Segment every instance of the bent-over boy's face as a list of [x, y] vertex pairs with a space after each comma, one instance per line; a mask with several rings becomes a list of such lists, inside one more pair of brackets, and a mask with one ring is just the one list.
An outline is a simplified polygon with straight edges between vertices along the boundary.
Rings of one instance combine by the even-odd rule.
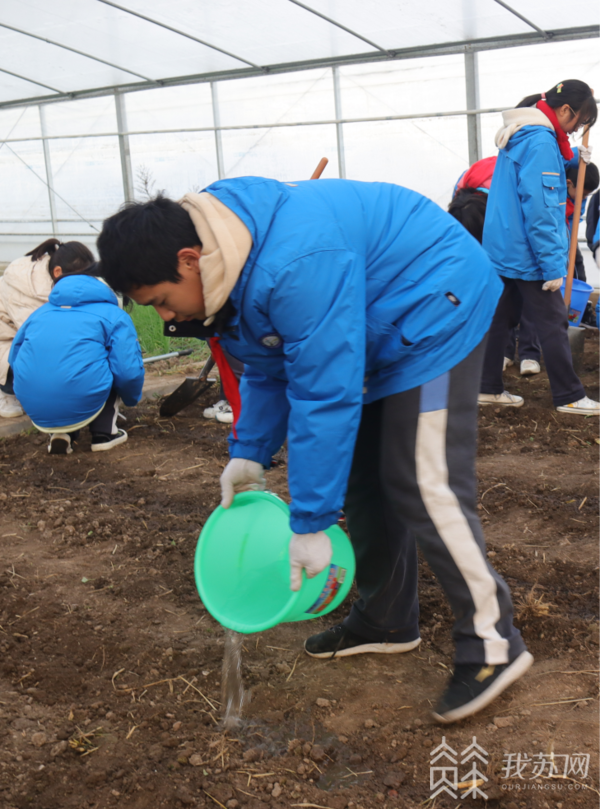
[[[567, 192], [569, 197], [573, 200], [575, 200], [576, 194], [576, 185], [569, 179], [567, 179]], [[587, 198], [593, 191], [587, 190], [584, 187], [582, 200], [583, 199]]]
[[201, 252], [200, 246], [192, 248], [184, 248], [178, 252], [178, 265], [177, 270], [181, 280], [178, 282], [166, 281], [153, 285], [145, 285], [131, 290], [128, 294], [137, 304], [145, 306], [153, 306], [164, 321], [176, 320], [183, 321], [196, 319], [201, 320], [206, 319], [202, 284], [200, 276], [199, 260]]

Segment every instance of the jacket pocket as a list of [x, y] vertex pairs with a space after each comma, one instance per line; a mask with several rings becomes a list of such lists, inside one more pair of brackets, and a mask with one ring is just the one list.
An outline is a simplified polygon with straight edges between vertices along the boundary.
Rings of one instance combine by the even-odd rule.
[[542, 181], [544, 202], [547, 207], [558, 207], [561, 201], [560, 197], [560, 193], [562, 185], [560, 176], [555, 174], [542, 174]]
[[399, 329], [394, 325], [369, 315], [366, 326], [366, 373], [370, 374], [395, 362], [411, 350], [413, 343], [403, 337]]

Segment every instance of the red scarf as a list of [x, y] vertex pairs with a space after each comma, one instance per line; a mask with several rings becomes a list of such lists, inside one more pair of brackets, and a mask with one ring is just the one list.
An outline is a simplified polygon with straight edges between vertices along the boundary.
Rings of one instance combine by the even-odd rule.
[[537, 102], [536, 106], [550, 121], [555, 131], [560, 151], [562, 155], [566, 160], [570, 160], [573, 158], [574, 154], [569, 143], [568, 137], [565, 132], [561, 128], [554, 110], [543, 100]]
[[212, 337], [209, 341], [211, 351], [217, 365], [225, 396], [231, 407], [234, 419], [232, 429], [234, 437], [237, 439], [236, 425], [240, 416], [241, 408], [241, 400], [238, 382], [225, 356], [219, 341], [220, 337]]
[[567, 225], [570, 232], [572, 223], [571, 221], [574, 211], [574, 202], [572, 198], [567, 194], [566, 211], [566, 217]]

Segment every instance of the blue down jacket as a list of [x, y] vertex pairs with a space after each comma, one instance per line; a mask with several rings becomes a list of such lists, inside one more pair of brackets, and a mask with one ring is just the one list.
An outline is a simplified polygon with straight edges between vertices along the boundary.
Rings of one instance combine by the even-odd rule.
[[554, 131], [544, 126], [530, 125], [517, 131], [499, 152], [488, 197], [482, 243], [499, 275], [528, 281], [551, 280], [566, 275], [569, 240], [565, 213], [567, 200], [566, 167], [578, 164], [578, 152], [574, 149], [575, 157], [567, 163], [562, 157]]
[[236, 310], [220, 334], [223, 347], [247, 365], [241, 384], [242, 412], [237, 427], [237, 439], [230, 438], [230, 456], [254, 460], [269, 467], [272, 455], [288, 437], [288, 469], [293, 531], [304, 533], [324, 529], [334, 523], [342, 507], [363, 404], [421, 385], [455, 366], [479, 344], [489, 327], [502, 287], [479, 243], [452, 217], [422, 195], [396, 185], [338, 180], [323, 180], [288, 183], [253, 177], [219, 181], [206, 189], [240, 217], [252, 234], [253, 249], [229, 298]]
[[106, 284], [94, 277], [75, 275], [62, 278], [53, 289], [47, 303], [32, 313], [16, 334], [8, 360], [14, 374], [14, 390], [25, 411], [36, 425], [46, 428], [59, 427], [78, 423], [92, 416], [101, 409], [114, 385], [126, 405], [133, 406], [140, 400], [144, 378], [144, 370], [138, 338], [130, 316], [119, 308], [115, 294]]

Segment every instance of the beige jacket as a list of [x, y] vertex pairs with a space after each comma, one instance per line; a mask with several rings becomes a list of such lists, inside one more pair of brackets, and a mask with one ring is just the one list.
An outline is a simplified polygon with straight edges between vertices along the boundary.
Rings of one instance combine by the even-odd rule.
[[23, 257], [11, 262], [0, 279], [0, 385], [5, 383], [8, 370], [8, 357], [12, 342], [18, 330], [29, 316], [38, 308], [47, 302], [53, 284], [48, 272], [49, 257], [46, 253], [40, 260], [33, 262], [30, 257]]

